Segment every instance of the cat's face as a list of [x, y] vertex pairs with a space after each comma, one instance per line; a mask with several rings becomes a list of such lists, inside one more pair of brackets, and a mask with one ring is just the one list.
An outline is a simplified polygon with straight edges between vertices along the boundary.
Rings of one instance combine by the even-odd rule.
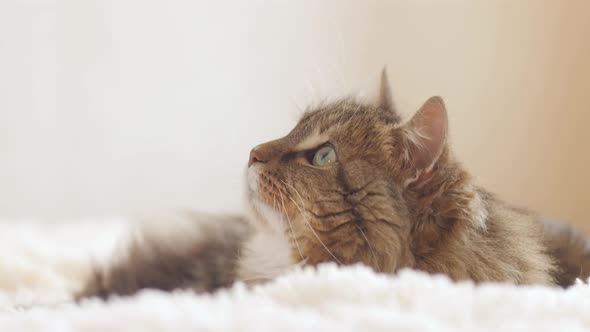
[[400, 125], [399, 116], [393, 111], [387, 92], [376, 105], [361, 104], [350, 100], [344, 100], [317, 108], [305, 114], [293, 130], [283, 138], [256, 146], [251, 152], [248, 171], [248, 192], [250, 203], [266, 227], [284, 234], [290, 241], [293, 258], [311, 264], [330, 261], [346, 264], [362, 262], [379, 271], [392, 271], [409, 263], [408, 237], [411, 225], [408, 208], [404, 201], [404, 187], [432, 163], [427, 154], [437, 154], [429, 136], [436, 136], [438, 128], [430, 129], [425, 121], [432, 121], [438, 111], [434, 109], [442, 105], [439, 99], [427, 103], [421, 119], [411, 121], [406, 125]]

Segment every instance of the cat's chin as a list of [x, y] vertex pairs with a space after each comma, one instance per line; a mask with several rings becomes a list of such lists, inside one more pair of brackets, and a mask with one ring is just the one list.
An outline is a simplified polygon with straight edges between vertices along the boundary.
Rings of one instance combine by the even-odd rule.
[[278, 211], [274, 209], [257, 197], [257, 193], [255, 193], [249, 197], [248, 202], [257, 220], [270, 228], [273, 232], [282, 233], [285, 231], [286, 220], [283, 214]]
[[258, 188], [258, 174], [255, 167], [251, 167], [246, 170], [245, 178], [246, 182], [246, 200], [250, 216], [265, 228], [269, 229], [274, 232], [282, 233], [285, 231], [286, 221], [285, 216], [278, 210], [272, 207], [267, 203], [265, 201], [260, 194]]

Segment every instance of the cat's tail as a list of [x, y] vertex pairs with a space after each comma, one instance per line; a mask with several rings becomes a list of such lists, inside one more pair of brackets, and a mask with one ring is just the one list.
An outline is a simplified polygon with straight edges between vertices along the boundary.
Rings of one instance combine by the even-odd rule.
[[587, 282], [590, 277], [590, 238], [585, 234], [574, 226], [549, 220], [542, 220], [542, 222], [546, 242], [549, 252], [555, 260], [558, 266], [558, 270], [555, 276], [555, 280], [557, 284], [563, 287], [571, 286], [578, 279]]
[[113, 295], [123, 296], [133, 294], [142, 289], [151, 288], [170, 291], [179, 288], [190, 288], [198, 292], [208, 292], [231, 285], [235, 279], [236, 264], [241, 247], [250, 232], [250, 226], [244, 218], [233, 216], [221, 216], [185, 213], [156, 222], [139, 223], [121, 250], [117, 250], [111, 261], [105, 264], [95, 264], [92, 275], [81, 290], [74, 296], [77, 301], [90, 297], [99, 297], [105, 299]]

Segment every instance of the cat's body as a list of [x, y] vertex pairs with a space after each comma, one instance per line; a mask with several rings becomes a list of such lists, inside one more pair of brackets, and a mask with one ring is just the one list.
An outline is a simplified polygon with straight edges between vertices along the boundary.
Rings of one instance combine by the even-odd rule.
[[[574, 235], [575, 231], [549, 227], [529, 212], [512, 207], [476, 185], [470, 175], [453, 156], [447, 142], [447, 119], [444, 105], [439, 97], [429, 99], [410, 121], [403, 123], [393, 107], [385, 74], [383, 75], [380, 97], [375, 105], [361, 103], [348, 99], [319, 107], [305, 114], [293, 131], [283, 138], [257, 146], [251, 152], [247, 176], [248, 205], [251, 209], [247, 223], [217, 220], [214, 227], [199, 226], [211, 222], [208, 217], [194, 218], [193, 233], [181, 230], [173, 246], [163, 246], [157, 236], [133, 244], [125, 260], [99, 271], [79, 296], [130, 294], [142, 288], [192, 287], [198, 291], [208, 291], [227, 286], [236, 280], [254, 283], [270, 280], [297, 265], [314, 265], [329, 261], [344, 264], [364, 263], [379, 272], [392, 273], [406, 267], [434, 273], [443, 273], [455, 280], [500, 281], [522, 284], [569, 285], [576, 276], [589, 277], [590, 249], [584, 236]], [[562, 244], [559, 239], [571, 239], [570, 244]]]

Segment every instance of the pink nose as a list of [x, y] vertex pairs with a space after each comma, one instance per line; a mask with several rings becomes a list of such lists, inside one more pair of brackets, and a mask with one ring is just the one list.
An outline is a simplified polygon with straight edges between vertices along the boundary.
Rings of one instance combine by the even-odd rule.
[[267, 156], [265, 156], [263, 152], [260, 148], [256, 147], [251, 150], [249, 157], [248, 167], [255, 163], [266, 163], [268, 160]]

